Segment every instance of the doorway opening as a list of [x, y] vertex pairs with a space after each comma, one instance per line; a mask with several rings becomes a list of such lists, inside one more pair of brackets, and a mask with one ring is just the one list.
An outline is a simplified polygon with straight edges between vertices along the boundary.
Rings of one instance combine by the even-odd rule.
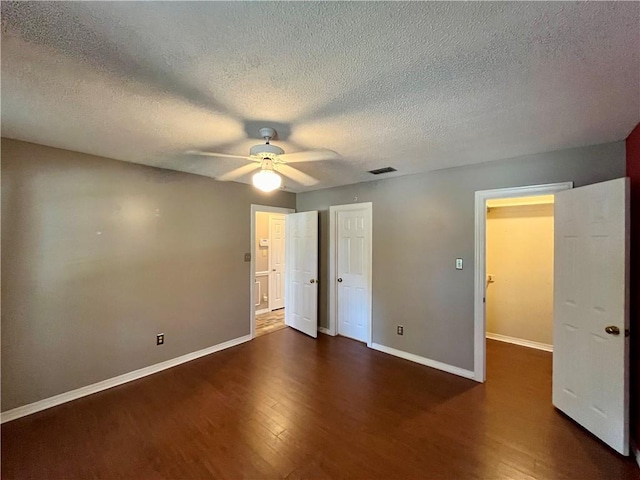
[[[486, 382], [486, 337], [526, 346], [551, 348], [553, 310], [552, 303], [553, 268], [553, 215], [548, 216], [549, 211], [553, 209], [552, 201], [554, 193], [571, 188], [573, 182], [510, 188], [476, 192], [475, 207], [475, 289], [474, 312], [474, 379], [479, 382]], [[536, 265], [539, 275], [529, 281], [529, 272], [533, 259], [523, 242], [538, 250], [537, 255], [547, 256], [540, 266]], [[522, 307], [529, 302], [535, 302], [536, 295], [541, 304], [533, 312]], [[536, 243], [544, 239], [546, 249]], [[526, 289], [539, 288], [534, 293]], [[530, 322], [536, 315], [540, 317], [534, 322]], [[509, 239], [509, 233], [518, 237]]]
[[276, 331], [285, 328], [284, 318], [285, 294], [285, 218], [287, 214], [294, 213], [293, 209], [255, 205], [251, 205], [251, 280], [250, 284], [251, 300], [250, 330], [252, 338]]
[[486, 285], [485, 292], [486, 338], [549, 352], [553, 352], [553, 310], [554, 198], [553, 194], [525, 197], [487, 199], [486, 222]]

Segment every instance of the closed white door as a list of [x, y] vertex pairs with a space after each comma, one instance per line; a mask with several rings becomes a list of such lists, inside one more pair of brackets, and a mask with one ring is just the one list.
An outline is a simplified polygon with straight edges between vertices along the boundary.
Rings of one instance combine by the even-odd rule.
[[286, 216], [285, 233], [286, 237], [285, 244], [286, 255], [285, 270], [285, 324], [315, 338], [317, 337], [318, 244], [318, 211], [291, 214]]
[[269, 220], [270, 243], [269, 250], [270, 276], [269, 285], [269, 305], [270, 311], [284, 307], [285, 273], [285, 215], [270, 215]]
[[336, 260], [337, 292], [336, 296], [337, 326], [337, 334], [361, 341], [367, 342], [369, 337], [370, 305], [369, 289], [371, 268], [371, 210], [366, 207], [354, 209], [339, 210], [335, 212], [337, 225], [336, 234], [337, 245]]
[[629, 193], [628, 179], [624, 178], [557, 193], [555, 197], [554, 338], [553, 369], [553, 404], [559, 409], [622, 454], [627, 455], [629, 448], [629, 340], [625, 333], [629, 327], [628, 306], [628, 221]]

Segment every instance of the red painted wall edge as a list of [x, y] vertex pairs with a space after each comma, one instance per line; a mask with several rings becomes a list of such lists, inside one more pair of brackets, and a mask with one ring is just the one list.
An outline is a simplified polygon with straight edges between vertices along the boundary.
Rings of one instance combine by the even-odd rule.
[[636, 448], [640, 448], [640, 323], [639, 319], [640, 311], [640, 251], [638, 247], [640, 243], [640, 124], [638, 124], [626, 139], [626, 175], [630, 177], [631, 191], [631, 221], [630, 262], [631, 266], [630, 295], [631, 359], [631, 371], [630, 375], [631, 391], [631, 430], [632, 436], [635, 441]]

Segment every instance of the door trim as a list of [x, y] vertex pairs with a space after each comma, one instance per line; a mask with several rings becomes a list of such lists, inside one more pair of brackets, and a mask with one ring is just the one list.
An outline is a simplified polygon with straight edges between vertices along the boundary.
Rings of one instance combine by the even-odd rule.
[[295, 209], [269, 206], [255, 204], [251, 204], [250, 209], [250, 244], [251, 248], [250, 275], [249, 283], [250, 287], [250, 294], [249, 298], [250, 312], [249, 318], [250, 326], [250, 339], [255, 338], [255, 307], [254, 303], [255, 295], [255, 275], [256, 277], [255, 264], [256, 247], [255, 236], [256, 228], [255, 221], [256, 213], [258, 212], [286, 214], [295, 213]]
[[573, 182], [556, 183], [495, 189], [475, 192], [475, 242], [474, 277], [474, 380], [481, 383], [485, 383], [486, 377], [486, 318], [484, 305], [486, 268], [486, 201], [490, 199], [529, 196], [546, 195], [573, 188]]
[[369, 265], [367, 283], [367, 300], [369, 304], [369, 310], [367, 336], [366, 342], [368, 347], [372, 347], [372, 246], [373, 241], [372, 236], [373, 227], [372, 222], [372, 202], [365, 202], [354, 204], [331, 206], [329, 208], [329, 261], [328, 284], [329, 301], [328, 306], [329, 325], [327, 329], [323, 329], [323, 332], [334, 336], [338, 334], [337, 315], [337, 294], [336, 268], [337, 254], [337, 221], [337, 213], [341, 211], [360, 210], [365, 210], [365, 215], [368, 216], [369, 223], [368, 239], [369, 243], [368, 247], [369, 255], [368, 261]]

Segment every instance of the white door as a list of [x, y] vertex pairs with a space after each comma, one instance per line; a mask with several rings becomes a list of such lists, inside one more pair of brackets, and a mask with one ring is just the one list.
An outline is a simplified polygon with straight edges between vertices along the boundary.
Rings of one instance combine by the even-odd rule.
[[584, 427], [622, 454], [627, 455], [629, 447], [629, 340], [625, 333], [629, 327], [628, 304], [628, 203], [628, 179], [623, 178], [562, 192], [555, 194], [554, 352], [553, 357], [553, 404]]
[[269, 222], [270, 241], [269, 252], [270, 273], [269, 278], [269, 310], [279, 309], [284, 307], [284, 298], [285, 256], [285, 215], [269, 215]]
[[359, 208], [355, 206], [337, 207], [335, 212], [337, 225], [336, 230], [336, 296], [337, 334], [365, 342], [369, 341], [370, 303], [371, 251], [371, 204]]
[[318, 242], [318, 211], [312, 211], [287, 215], [285, 228], [286, 238], [285, 243], [286, 255], [285, 278], [285, 323], [294, 328], [315, 338], [317, 337]]

